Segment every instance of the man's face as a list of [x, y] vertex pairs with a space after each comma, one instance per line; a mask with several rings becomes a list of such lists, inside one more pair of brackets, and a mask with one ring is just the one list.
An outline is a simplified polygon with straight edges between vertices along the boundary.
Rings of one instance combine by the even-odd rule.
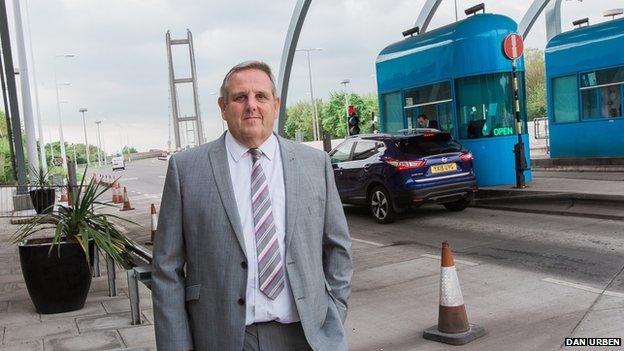
[[280, 100], [272, 94], [270, 77], [263, 71], [256, 69], [246, 69], [232, 74], [226, 87], [228, 91], [228, 101], [223, 97], [219, 98], [218, 102], [223, 118], [228, 123], [228, 129], [237, 140], [249, 148], [258, 147], [271, 135], [280, 105]]
[[425, 126], [426, 123], [425, 122], [424, 118], [420, 117], [419, 118], [418, 116], [417, 121], [420, 127], [421, 125], [421, 127]]

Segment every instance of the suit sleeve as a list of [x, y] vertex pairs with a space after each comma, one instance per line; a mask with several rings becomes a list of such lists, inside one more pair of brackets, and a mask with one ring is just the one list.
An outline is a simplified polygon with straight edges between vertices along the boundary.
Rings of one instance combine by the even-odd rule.
[[182, 219], [182, 201], [179, 176], [175, 157], [172, 157], [169, 163], [162, 198], [157, 230], [154, 241], [153, 255], [152, 290], [156, 342], [158, 350], [188, 350], [193, 349], [193, 343], [185, 305], [185, 280], [184, 276], [185, 254]]
[[336, 186], [333, 172], [329, 156], [325, 153], [326, 204], [325, 213], [323, 244], [323, 261], [325, 277], [330, 286], [330, 292], [336, 299], [338, 303], [338, 308], [342, 322], [345, 322], [347, 310], [347, 301], [351, 293], [351, 281], [353, 272], [353, 268], [351, 248], [351, 241], [346, 220], [343, 209]]

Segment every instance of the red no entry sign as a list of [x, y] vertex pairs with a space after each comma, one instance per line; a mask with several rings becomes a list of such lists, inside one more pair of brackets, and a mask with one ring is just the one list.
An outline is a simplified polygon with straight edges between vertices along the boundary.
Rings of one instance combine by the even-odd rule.
[[511, 60], [519, 58], [523, 52], [523, 42], [521, 36], [517, 34], [513, 33], [506, 36], [503, 42], [503, 51], [506, 57]]

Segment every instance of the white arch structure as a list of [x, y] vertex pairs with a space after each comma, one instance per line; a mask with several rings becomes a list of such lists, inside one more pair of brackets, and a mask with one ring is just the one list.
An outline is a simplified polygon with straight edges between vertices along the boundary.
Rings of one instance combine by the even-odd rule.
[[[281, 106], [279, 111], [278, 122], [275, 127], [278, 134], [283, 135], [286, 118], [286, 108], [288, 88], [291, 70], [295, 51], [303, 24], [312, 0], [298, 0], [293, 13], [285, 41], [280, 64], [280, 69], [278, 79], [278, 85], [281, 102]], [[562, 0], [556, 0], [551, 3], [551, 0], [534, 0], [520, 22], [518, 30], [523, 39], [527, 36], [536, 20], [545, 8], [550, 4], [546, 12], [547, 41], [556, 35], [561, 33], [561, 4]], [[419, 29], [420, 34], [426, 32], [428, 26], [433, 16], [437, 10], [442, 0], [427, 0], [420, 12], [415, 24]]]

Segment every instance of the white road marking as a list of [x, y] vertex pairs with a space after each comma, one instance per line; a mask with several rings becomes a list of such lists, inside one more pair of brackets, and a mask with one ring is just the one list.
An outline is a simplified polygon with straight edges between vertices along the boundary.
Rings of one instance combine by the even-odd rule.
[[136, 177], [123, 177], [125, 178], [121, 178], [120, 181], [130, 181], [137, 180], [140, 178]]
[[136, 191], [137, 194], [141, 195], [142, 193], [143, 192]]
[[375, 246], [380, 247], [387, 246], [384, 244], [378, 243], [370, 241], [360, 239], [352, 238], [351, 237], [352, 241], [354, 241], [359, 242]]
[[[456, 259], [454, 259], [454, 262], [470, 266], [475, 266], [479, 265], [479, 263], [468, 261]], [[441, 260], [441, 256], [439, 255], [425, 254], [420, 255], [423, 257], [431, 258], [432, 259]]]
[[587, 286], [570, 282], [555, 279], [551, 278], [545, 278], [541, 280], [547, 282], [570, 287], [590, 292], [598, 294], [603, 294], [607, 296], [617, 297], [624, 298], [624, 293], [621, 293], [609, 291], [603, 291], [603, 290]]

